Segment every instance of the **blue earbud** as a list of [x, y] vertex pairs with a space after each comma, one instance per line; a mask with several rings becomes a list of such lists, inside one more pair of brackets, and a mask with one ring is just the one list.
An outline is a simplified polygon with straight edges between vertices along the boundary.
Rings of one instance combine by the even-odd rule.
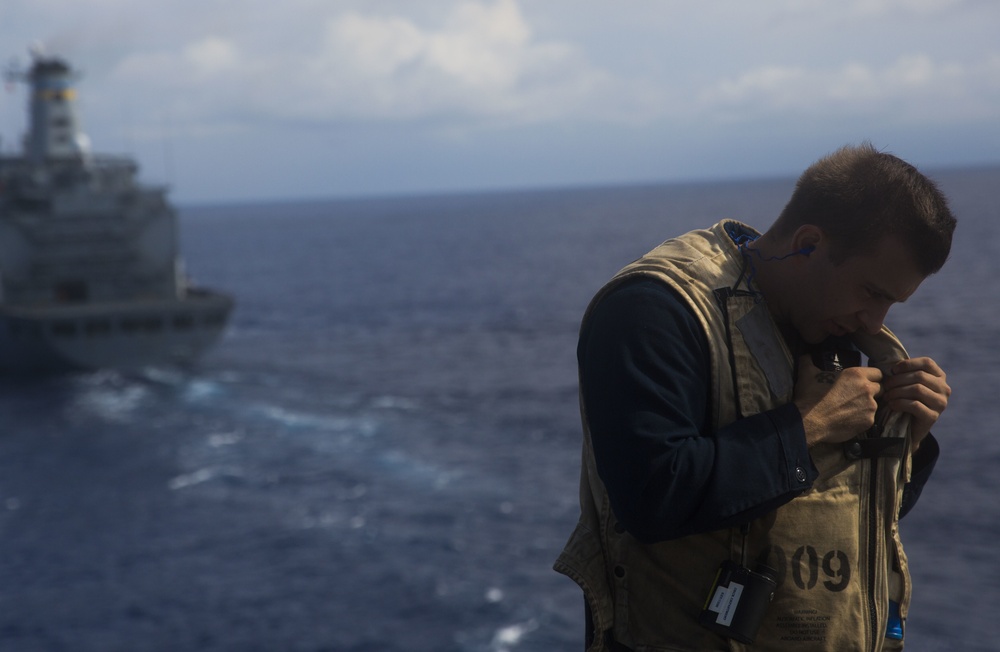
[[800, 249], [798, 253], [804, 255], [808, 256], [809, 254], [815, 250], [815, 246], [813, 245], [809, 245], [805, 247], [801, 249]]

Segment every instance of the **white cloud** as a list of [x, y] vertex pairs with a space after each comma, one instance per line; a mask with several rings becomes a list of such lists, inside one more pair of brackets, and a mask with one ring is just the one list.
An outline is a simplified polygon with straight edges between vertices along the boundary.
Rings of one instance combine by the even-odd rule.
[[920, 14], [935, 14], [953, 10], [960, 5], [965, 4], [968, 0], [856, 0], [848, 5], [852, 13], [871, 16], [888, 14], [895, 12], [910, 12]]
[[[1000, 3], [981, 0], [778, 0], [757, 4], [739, 0], [698, 3], [681, 0], [545, 0], [284, 0], [280, 3], [247, 0], [0, 0], [0, 42], [9, 44], [0, 63], [18, 55], [23, 65], [27, 43], [39, 39], [84, 72], [80, 90], [82, 119], [98, 151], [136, 151], [153, 170], [163, 166], [161, 141], [172, 140], [174, 153], [195, 180], [219, 177], [215, 157], [233, 156], [226, 169], [243, 181], [263, 167], [265, 184], [294, 169], [306, 179], [344, 160], [338, 183], [413, 187], [437, 175], [449, 187], [477, 174], [474, 184], [538, 176], [526, 170], [546, 160], [551, 170], [587, 169], [590, 176], [654, 176], [671, 164], [691, 175], [691, 142], [718, 151], [733, 147], [734, 137], [779, 139], [782, 132], [828, 135], [908, 133], [908, 138], [958, 150], [995, 151], [1000, 117], [1000, 50], [993, 32], [1000, 15]], [[9, 148], [25, 127], [24, 92], [0, 94], [0, 134]]]
[[838, 67], [809, 69], [799, 66], [766, 66], [750, 70], [734, 78], [723, 79], [702, 92], [700, 100], [702, 108], [728, 120], [752, 120], [774, 113], [822, 118], [834, 115], [870, 115], [891, 116], [914, 123], [944, 118], [960, 121], [1000, 116], [1000, 106], [990, 100], [997, 99], [996, 82], [991, 90], [983, 86], [983, 80], [995, 79], [998, 57], [979, 65], [968, 66], [934, 61], [927, 54], [901, 55], [883, 67], [861, 62], [849, 62]]
[[580, 51], [568, 42], [536, 37], [516, 0], [464, 1], [454, 4], [435, 21], [422, 23], [401, 14], [370, 14], [357, 11], [314, 17], [312, 31], [304, 33], [294, 47], [278, 51], [240, 42], [238, 35], [206, 34], [178, 48], [131, 53], [116, 66], [115, 77], [134, 86], [146, 84], [177, 99], [172, 115], [208, 121], [230, 122], [236, 117], [328, 123], [418, 120], [430, 125], [448, 123], [450, 129], [466, 129], [492, 125], [537, 123], [564, 117], [625, 120], [647, 117], [656, 101], [652, 91], [616, 78], [589, 63]]
[[328, 22], [327, 38], [330, 55], [342, 54], [353, 59], [351, 66], [356, 74], [372, 78], [390, 77], [400, 68], [420, 56], [425, 47], [426, 37], [414, 24], [400, 17], [392, 17], [384, 19], [371, 18], [355, 13], [350, 13]]
[[590, 65], [576, 48], [566, 42], [537, 40], [515, 0], [497, 0], [491, 3], [462, 2], [454, 6], [441, 25], [427, 28], [401, 16], [378, 17], [352, 13], [330, 19], [320, 59], [328, 72], [318, 90], [325, 93], [324, 102], [308, 109], [318, 119], [323, 110], [345, 118], [419, 119], [430, 120], [445, 118], [467, 125], [480, 122], [525, 123], [544, 121], [562, 115], [592, 116], [617, 110], [615, 102], [602, 101], [602, 94], [613, 82], [610, 75]]
[[790, 12], [816, 16], [828, 12], [832, 17], [838, 15], [843, 18], [852, 17], [866, 17], [871, 18], [897, 14], [932, 15], [955, 11], [964, 5], [970, 5], [977, 0], [785, 0], [784, 4], [777, 6], [779, 13]]
[[227, 72], [236, 72], [241, 66], [241, 56], [235, 44], [221, 36], [209, 36], [188, 44], [176, 51], [141, 52], [128, 55], [119, 62], [112, 73], [113, 77], [137, 87], [145, 85], [161, 87], [160, 94], [165, 90], [176, 90], [200, 85], [208, 79]]
[[[768, 112], [830, 115], [836, 112], [860, 115], [903, 104], [911, 116], [943, 113], [947, 97], [966, 99], [962, 114], [985, 113], [995, 96], [972, 86], [987, 69], [972, 70], [968, 52], [957, 59], [963, 64], [943, 64], [941, 49], [888, 61], [874, 54], [872, 37], [862, 42], [867, 47], [839, 50], [840, 64], [828, 56], [793, 56], [779, 46], [791, 33], [817, 31], [828, 25], [895, 23], [888, 14], [946, 13], [973, 6], [966, 0], [787, 0], [769, 6], [763, 19], [775, 26], [764, 46], [752, 37], [742, 41], [736, 22], [726, 27], [714, 10], [675, 2], [643, 5], [650, 39], [634, 46], [629, 57], [610, 56], [602, 49], [614, 42], [616, 52], [629, 52], [633, 44], [624, 36], [567, 30], [541, 8], [514, 0], [428, 0], [418, 5], [390, 0], [290, 0], [280, 6], [252, 6], [234, 14], [228, 3], [154, 5], [140, 13], [122, 0], [86, 0], [97, 17], [73, 36], [100, 48], [102, 60], [113, 56], [108, 34], [99, 27], [113, 18], [130, 29], [120, 29], [109, 80], [124, 85], [136, 103], [156, 98], [147, 108], [134, 108], [133, 115], [148, 115], [157, 125], [167, 113], [175, 129], [231, 129], [261, 121], [337, 125], [380, 122], [413, 123], [416, 128], [462, 132], [499, 125], [581, 122], [644, 125], [653, 122], [753, 119]], [[570, 26], [609, 18], [607, 12], [636, 27], [639, 10], [624, 13], [604, 5], [589, 5], [574, 12]], [[730, 30], [721, 42], [688, 37], [683, 25], [704, 26], [709, 15], [713, 26]], [[40, 0], [78, 15], [82, 9], [64, 0]], [[120, 95], [121, 91], [93, 84], [92, 97]], [[882, 18], [858, 22], [859, 13]], [[99, 30], [103, 38], [87, 37], [88, 30]], [[705, 87], [705, 79], [720, 80]]]
[[201, 77], [210, 77], [232, 71], [238, 66], [240, 55], [235, 45], [226, 39], [212, 36], [188, 45], [183, 51], [183, 55], [190, 67]]
[[[500, 0], [492, 7], [470, 2], [463, 3], [455, 9], [444, 31], [429, 35], [426, 52], [428, 62], [461, 83], [473, 87], [508, 89], [516, 84], [521, 73], [533, 65], [541, 63], [539, 56], [547, 47], [531, 44], [531, 31], [514, 0]], [[560, 56], [571, 55], [567, 48], [560, 48]]]

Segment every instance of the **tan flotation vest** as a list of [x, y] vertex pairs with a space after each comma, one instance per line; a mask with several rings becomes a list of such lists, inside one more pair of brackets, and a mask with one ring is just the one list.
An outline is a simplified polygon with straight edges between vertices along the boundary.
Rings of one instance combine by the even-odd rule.
[[[844, 652], [901, 649], [903, 641], [885, 640], [890, 599], [899, 604], [904, 619], [908, 610], [910, 587], [906, 559], [898, 536], [897, 521], [904, 483], [909, 480], [909, 417], [879, 409], [880, 437], [895, 438], [896, 455], [856, 459], [843, 444], [820, 444], [809, 450], [819, 476], [810, 488], [781, 508], [751, 523], [748, 535], [735, 527], [653, 544], [641, 544], [616, 522], [606, 490], [597, 473], [585, 406], [580, 396], [584, 433], [580, 496], [582, 513], [578, 525], [554, 567], [582, 586], [598, 634], [590, 651], [609, 650], [609, 638], [634, 650], [779, 650]], [[601, 298], [624, 280], [641, 275], [663, 281], [685, 300], [703, 327], [710, 349], [713, 430], [745, 417], [790, 403], [794, 386], [793, 358], [759, 294], [746, 290], [744, 258], [726, 228], [757, 235], [746, 226], [731, 221], [669, 240], [619, 272], [594, 298], [583, 322]], [[752, 648], [714, 633], [697, 623], [722, 561], [748, 559], [748, 567], [762, 561], [777, 571], [778, 586]], [[857, 335], [854, 343], [883, 371], [906, 354], [896, 337], [885, 329], [877, 336]]]

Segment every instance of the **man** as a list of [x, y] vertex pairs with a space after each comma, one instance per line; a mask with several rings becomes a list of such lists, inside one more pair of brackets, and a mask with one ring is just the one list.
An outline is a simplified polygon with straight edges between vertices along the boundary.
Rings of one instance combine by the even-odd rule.
[[738, 650], [819, 650], [828, 651], [901, 649], [910, 595], [907, 561], [898, 537], [897, 519], [911, 509], [936, 460], [939, 446], [930, 432], [951, 396], [944, 372], [930, 357], [910, 358], [883, 322], [890, 305], [911, 297], [925, 277], [939, 270], [949, 254], [955, 220], [938, 188], [911, 165], [866, 145], [841, 149], [807, 169], [778, 219], [764, 235], [731, 220], [669, 240], [618, 273], [595, 297], [584, 316], [578, 350], [584, 442], [580, 522], [554, 567], [582, 586], [586, 604], [588, 650]]

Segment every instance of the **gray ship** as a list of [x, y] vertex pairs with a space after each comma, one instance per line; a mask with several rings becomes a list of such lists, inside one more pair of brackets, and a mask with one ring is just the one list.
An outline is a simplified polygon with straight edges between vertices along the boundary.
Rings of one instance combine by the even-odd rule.
[[133, 370], [151, 366], [189, 364], [216, 341], [224, 329], [234, 302], [226, 295], [188, 284], [178, 252], [177, 215], [166, 199], [166, 189], [137, 183], [138, 166], [132, 158], [91, 154], [88, 138], [80, 128], [74, 84], [79, 76], [64, 60], [33, 53], [30, 70], [7, 70], [7, 81], [23, 82], [30, 88], [29, 125], [21, 156], [0, 156], [0, 374], [43, 373], [102, 368]]

